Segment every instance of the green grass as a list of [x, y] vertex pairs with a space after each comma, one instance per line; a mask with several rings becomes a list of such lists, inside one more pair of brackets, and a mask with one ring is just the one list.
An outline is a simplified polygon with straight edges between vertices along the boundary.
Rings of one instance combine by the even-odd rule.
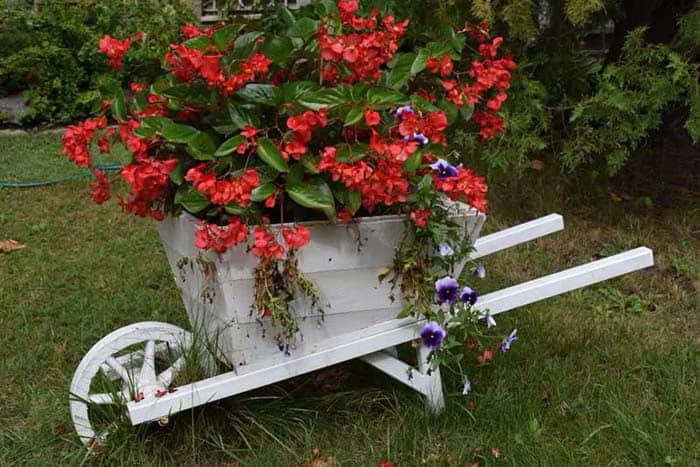
[[[341, 465], [376, 465], [384, 458], [398, 465], [466, 465], [474, 459], [485, 465], [700, 465], [699, 344], [700, 239], [700, 205], [686, 205], [663, 211], [642, 211], [623, 204], [593, 207], [570, 206], [546, 193], [544, 180], [519, 196], [536, 200], [528, 204], [497, 186], [488, 228], [494, 230], [557, 210], [566, 216], [566, 231], [487, 258], [488, 278], [479, 288], [484, 292], [644, 244], [656, 250], [657, 267], [499, 316], [496, 337], [517, 326], [520, 337], [511, 352], [485, 367], [468, 366], [474, 390], [467, 398], [458, 393], [458, 381], [446, 375], [447, 409], [440, 417], [425, 415], [420, 397], [359, 362], [352, 362], [174, 416], [169, 426], [118, 427], [99, 456], [81, 449], [68, 413], [68, 389], [75, 367], [91, 346], [112, 330], [137, 321], [158, 320], [186, 326], [185, 314], [152, 223], [122, 215], [114, 202], [97, 208], [89, 201], [87, 180], [30, 189], [0, 189], [0, 240], [10, 238], [28, 245], [24, 250], [0, 255], [0, 379], [4, 386], [0, 394], [0, 465], [74, 465], [82, 462], [127, 465], [299, 465], [314, 458], [333, 459]], [[0, 180], [39, 180], [65, 174], [56, 158], [58, 136], [0, 138]], [[499, 459], [490, 454], [493, 447], [501, 449]]]

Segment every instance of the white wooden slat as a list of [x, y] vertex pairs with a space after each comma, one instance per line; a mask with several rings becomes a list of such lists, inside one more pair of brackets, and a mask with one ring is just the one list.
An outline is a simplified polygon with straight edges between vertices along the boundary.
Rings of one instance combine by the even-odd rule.
[[427, 396], [427, 377], [416, 369], [401, 361], [384, 351], [375, 352], [375, 353], [363, 356], [361, 359], [368, 364], [376, 368], [400, 382]]
[[552, 214], [491, 234], [480, 237], [474, 244], [475, 251], [471, 254], [471, 259], [477, 259], [502, 250], [557, 232], [564, 229], [564, 224], [563, 217], [558, 214]]
[[539, 301], [632, 272], [649, 267], [654, 265], [653, 253], [649, 248], [641, 247], [636, 249], [559, 272], [501, 290], [482, 296], [475, 306], [476, 309], [484, 310], [488, 309], [491, 314], [496, 314]]
[[[180, 387], [177, 392], [154, 401], [131, 402], [126, 406], [132, 424], [138, 424], [234, 395], [292, 377], [375, 352], [405, 342], [416, 339], [421, 325], [409, 319], [388, 321], [372, 327], [319, 342], [319, 351], [299, 358], [267, 367], [260, 365], [259, 369], [240, 376], [232, 372]], [[643, 247], [567, 270], [483, 296], [479, 304], [479, 309], [490, 308], [494, 313], [499, 313], [618, 276], [653, 265], [653, 252]]]

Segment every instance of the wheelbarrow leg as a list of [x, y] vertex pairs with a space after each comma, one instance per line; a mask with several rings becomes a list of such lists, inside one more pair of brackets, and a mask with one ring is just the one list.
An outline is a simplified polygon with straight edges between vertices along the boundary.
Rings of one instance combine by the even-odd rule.
[[417, 369], [396, 358], [395, 353], [395, 348], [390, 348], [362, 357], [362, 360], [402, 383], [422, 394], [425, 398], [428, 410], [435, 413], [442, 411], [445, 405], [440, 372], [439, 368], [431, 371], [428, 361], [430, 350], [421, 345], [416, 348], [418, 365]]

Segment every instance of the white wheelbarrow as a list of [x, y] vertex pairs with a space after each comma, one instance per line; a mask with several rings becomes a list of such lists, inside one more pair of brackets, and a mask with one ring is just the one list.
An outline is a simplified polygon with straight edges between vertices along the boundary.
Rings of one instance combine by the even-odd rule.
[[[123, 406], [132, 424], [163, 420], [176, 413], [352, 359], [359, 358], [424, 395], [430, 409], [437, 411], [443, 409], [444, 403], [440, 371], [428, 371], [426, 347], [418, 346], [418, 369], [413, 369], [390, 352], [394, 346], [417, 339], [422, 323], [412, 318], [395, 319], [405, 303], [395, 297], [390, 285], [378, 279], [378, 271], [392, 262], [395, 247], [403, 232], [404, 217], [390, 216], [361, 219], [353, 227], [311, 222], [312, 241], [298, 253], [300, 269], [317, 285], [323, 298], [330, 306], [324, 315], [302, 302], [294, 304], [299, 326], [297, 341], [290, 346], [275, 342], [269, 324], [251, 313], [254, 259], [241, 247], [220, 255], [198, 252], [193, 245], [194, 219], [188, 216], [167, 219], [159, 224], [158, 229], [193, 329], [199, 330], [210, 352], [202, 352], [191, 333], [171, 324], [152, 322], [136, 323], [114, 331], [94, 345], [81, 361], [72, 380], [70, 406], [72, 419], [81, 441], [89, 447], [99, 446], [106, 435], [106, 430], [98, 430], [94, 421], [106, 404]], [[474, 307], [493, 315], [651, 266], [654, 256], [650, 249], [643, 247], [483, 295]], [[474, 259], [562, 230], [563, 218], [555, 213], [478, 239], [485, 216], [463, 207], [460, 216], [474, 244]], [[213, 354], [232, 370], [183, 385], [177, 375], [185, 372], [194, 352], [196, 361], [203, 355], [204, 367], [212, 368], [205, 354]]]

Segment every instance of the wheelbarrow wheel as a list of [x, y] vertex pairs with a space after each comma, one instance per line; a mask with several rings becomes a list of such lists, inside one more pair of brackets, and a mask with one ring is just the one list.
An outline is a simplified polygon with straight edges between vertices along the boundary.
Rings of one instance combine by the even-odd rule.
[[157, 322], [141, 322], [121, 328], [104, 337], [91, 348], [78, 365], [71, 384], [70, 409], [72, 420], [79, 437], [88, 448], [97, 450], [105, 441], [110, 424], [114, 422], [115, 414], [125, 414], [125, 406], [127, 402], [162, 396], [173, 390], [172, 385], [176, 376], [185, 369], [189, 361], [188, 354], [193, 345], [192, 334], [172, 324]]

